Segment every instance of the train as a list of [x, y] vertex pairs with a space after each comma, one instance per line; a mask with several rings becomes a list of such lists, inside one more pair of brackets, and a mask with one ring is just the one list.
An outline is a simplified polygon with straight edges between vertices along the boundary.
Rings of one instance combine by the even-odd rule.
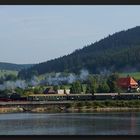
[[8, 98], [0, 98], [0, 101], [6, 102], [13, 101], [64, 101], [68, 100], [73, 101], [84, 101], [101, 100], [132, 100], [136, 99], [136, 100], [140, 99], [140, 93], [95, 93], [93, 94], [33, 94], [26, 97], [11, 96]]
[[29, 95], [27, 98], [28, 101], [63, 101], [67, 100], [80, 101], [98, 100], [125, 100], [140, 99], [140, 93], [95, 93], [94, 95], [92, 94], [67, 94], [69, 95], [65, 94], [39, 94]]

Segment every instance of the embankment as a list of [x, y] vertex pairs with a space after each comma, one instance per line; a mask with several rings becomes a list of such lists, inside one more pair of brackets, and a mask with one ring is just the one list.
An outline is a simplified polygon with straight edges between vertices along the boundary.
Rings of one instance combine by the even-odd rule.
[[140, 100], [107, 100], [105, 101], [81, 101], [63, 102], [51, 102], [43, 103], [45, 102], [33, 103], [27, 103], [21, 104], [22, 103], [17, 103], [11, 102], [13, 103], [9, 103], [1, 104], [0, 102], [0, 113], [6, 113], [23, 112], [93, 112], [110, 111], [140, 111]]

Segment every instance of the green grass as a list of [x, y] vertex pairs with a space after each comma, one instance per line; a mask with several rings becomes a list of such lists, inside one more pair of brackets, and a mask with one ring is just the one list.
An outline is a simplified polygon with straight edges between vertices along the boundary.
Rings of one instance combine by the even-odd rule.
[[127, 77], [128, 75], [135, 78], [136, 80], [140, 80], [140, 72], [132, 72], [130, 73], [121, 73], [119, 74], [121, 78], [122, 77]]
[[93, 108], [100, 108], [104, 107], [102, 108], [109, 107], [124, 107], [135, 108], [139, 108], [140, 106], [140, 101], [138, 100], [111, 100], [99, 101], [95, 100], [97, 101], [79, 101], [71, 103], [70, 104], [68, 107], [72, 107], [76, 108], [80, 107]]
[[0, 77], [4, 76], [5, 74], [7, 75], [11, 74], [16, 75], [19, 73], [17, 71], [7, 70], [0, 70]]
[[40, 80], [41, 80], [45, 79], [46, 75], [44, 73], [43, 75], [39, 75], [38, 78]]

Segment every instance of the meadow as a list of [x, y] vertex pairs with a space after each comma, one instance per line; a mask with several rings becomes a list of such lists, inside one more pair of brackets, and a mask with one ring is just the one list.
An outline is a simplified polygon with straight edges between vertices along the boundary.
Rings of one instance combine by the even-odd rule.
[[5, 75], [10, 75], [8, 74], [17, 75], [18, 73], [18, 71], [8, 70], [0, 70], [0, 77], [4, 76]]
[[140, 72], [130, 72], [128, 73], [119, 73], [120, 77], [127, 77], [128, 75], [132, 77], [137, 80], [140, 80]]

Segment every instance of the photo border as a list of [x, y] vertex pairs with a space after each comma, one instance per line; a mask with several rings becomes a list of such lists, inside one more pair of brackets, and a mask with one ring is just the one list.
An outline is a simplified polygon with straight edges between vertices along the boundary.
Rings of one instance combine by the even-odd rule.
[[138, 4], [139, 6], [140, 2], [139, 0], [0, 0], [0, 5], [136, 5]]
[[[0, 0], [0, 5], [36, 5], [140, 5], [140, 1], [136, 0]], [[65, 136], [67, 135], [61, 136], [63, 135], [16, 135], [10, 135], [4, 136], [6, 135], [0, 135], [0, 140], [36, 140], [60, 140], [58, 139], [63, 140], [139, 140], [140, 138], [140, 136], [124, 135], [109, 135], [111, 136], [105, 135], [71, 135]]]

